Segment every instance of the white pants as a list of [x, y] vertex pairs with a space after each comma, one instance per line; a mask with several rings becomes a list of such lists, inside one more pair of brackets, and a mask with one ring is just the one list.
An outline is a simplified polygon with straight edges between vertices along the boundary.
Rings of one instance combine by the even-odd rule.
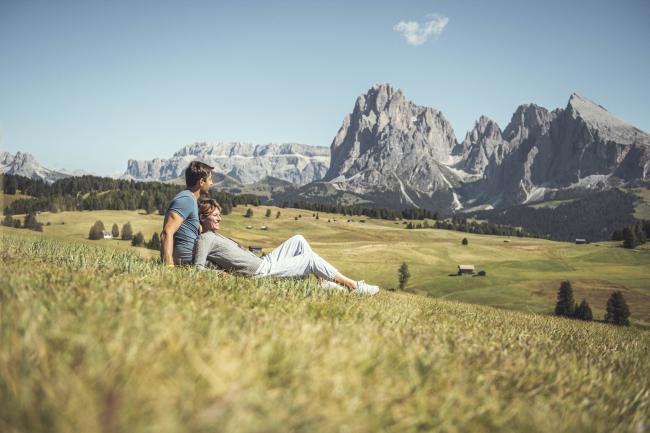
[[262, 258], [263, 262], [255, 273], [255, 277], [302, 277], [312, 274], [326, 279], [332, 281], [338, 273], [337, 269], [315, 253], [302, 235], [297, 235], [288, 239], [268, 254]]

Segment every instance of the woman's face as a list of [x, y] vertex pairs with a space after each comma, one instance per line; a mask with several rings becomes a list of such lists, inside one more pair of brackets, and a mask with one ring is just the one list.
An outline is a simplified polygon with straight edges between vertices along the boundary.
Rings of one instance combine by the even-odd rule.
[[221, 218], [221, 213], [217, 207], [212, 212], [212, 213], [204, 217], [202, 222], [204, 229], [212, 231], [219, 230], [220, 226]]

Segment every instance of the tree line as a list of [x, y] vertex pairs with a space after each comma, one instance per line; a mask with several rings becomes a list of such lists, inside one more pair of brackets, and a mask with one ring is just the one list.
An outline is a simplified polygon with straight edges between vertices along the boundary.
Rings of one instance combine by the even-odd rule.
[[640, 220], [625, 227], [621, 230], [617, 230], [612, 233], [612, 241], [622, 241], [622, 246], [626, 248], [632, 249], [640, 245], [645, 244], [650, 237], [650, 220]]
[[634, 223], [634, 202], [639, 199], [633, 194], [617, 189], [612, 189], [562, 203], [555, 208], [543, 207], [534, 208], [529, 205], [521, 205], [506, 209], [478, 211], [467, 214], [468, 217], [484, 220], [497, 224], [519, 227], [534, 235], [543, 236], [548, 235], [552, 240], [572, 241], [579, 237], [592, 241], [609, 240], [616, 229]]
[[[38, 180], [16, 175], [1, 175], [0, 180], [5, 194], [16, 194], [18, 191], [33, 198], [15, 200], [3, 210], [5, 215], [27, 214], [45, 211], [53, 212], [95, 210], [136, 210], [143, 209], [148, 213], [164, 214], [172, 198], [185, 187], [158, 182], [139, 182], [93, 176], [72, 177], [58, 180], [51, 184]], [[224, 192], [210, 191], [208, 196], [217, 200], [221, 205], [223, 214], [229, 214], [232, 208], [241, 204], [260, 205], [261, 197], [248, 194], [235, 195]]]

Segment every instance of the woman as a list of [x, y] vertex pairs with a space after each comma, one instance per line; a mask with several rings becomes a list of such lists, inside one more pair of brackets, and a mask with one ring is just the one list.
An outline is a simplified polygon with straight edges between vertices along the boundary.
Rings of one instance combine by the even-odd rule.
[[294, 236], [284, 242], [264, 257], [260, 258], [248, 251], [236, 242], [217, 233], [220, 228], [221, 216], [221, 207], [213, 198], [199, 202], [199, 218], [203, 233], [199, 237], [196, 244], [194, 259], [194, 264], [201, 269], [205, 269], [208, 262], [226, 271], [233, 272], [255, 277], [303, 277], [313, 273], [319, 280], [320, 287], [344, 290], [346, 289], [358, 294], [371, 295], [378, 293], [379, 287], [365, 283], [365, 281], [355, 281], [343, 275], [334, 267], [315, 253], [305, 239], [300, 235]]

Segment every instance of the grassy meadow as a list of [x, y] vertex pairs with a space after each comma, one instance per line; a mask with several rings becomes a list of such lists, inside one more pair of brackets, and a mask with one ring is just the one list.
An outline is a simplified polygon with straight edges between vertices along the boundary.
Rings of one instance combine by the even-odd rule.
[[[352, 278], [363, 279], [386, 288], [397, 287], [397, 270], [402, 262], [407, 262], [411, 275], [407, 289], [419, 294], [528, 312], [546, 313], [552, 311], [560, 281], [567, 279], [572, 282], [577, 303], [585, 297], [591, 305], [595, 318], [602, 319], [607, 299], [613, 290], [622, 290], [630, 307], [633, 321], [640, 326], [650, 326], [650, 249], [647, 244], [633, 251], [619, 248], [618, 243], [608, 242], [584, 245], [527, 238], [510, 238], [431, 229], [405, 230], [404, 223], [321, 213], [317, 220], [310, 211], [261, 206], [253, 208], [253, 218], [244, 218], [247, 207], [239, 206], [223, 218], [222, 231], [225, 235], [241, 241], [244, 245], [259, 245], [267, 252], [284, 240], [297, 233], [304, 235], [318, 253]], [[65, 239], [77, 240], [123, 250], [136, 251], [143, 257], [158, 257], [155, 251], [131, 247], [129, 242], [118, 240], [86, 241], [91, 224], [101, 219], [108, 230], [117, 222], [120, 229], [129, 220], [135, 232], [142, 231], [146, 240], [162, 228], [162, 216], [130, 211], [94, 211], [88, 212], [39, 213], [39, 221], [51, 224], [44, 227], [44, 235]], [[486, 277], [455, 276], [458, 264], [472, 264], [488, 273]], [[468, 238], [469, 246], [460, 245], [464, 237]], [[271, 209], [271, 218], [264, 217], [267, 209]], [[269, 228], [265, 231], [260, 229], [264, 224]]]
[[[44, 234], [2, 228], [0, 237], [0, 432], [31, 432], [345, 432], [644, 432], [650, 422], [650, 334], [643, 329], [582, 322], [385, 290], [371, 299], [314, 289], [313, 280], [256, 280], [159, 266], [155, 261], [106, 241], [92, 243], [67, 239], [50, 225]], [[304, 218], [296, 226], [314, 236], [316, 245], [343, 268], [352, 257], [381, 268], [379, 258], [367, 259], [362, 242], [387, 245], [379, 256], [388, 261], [391, 243], [412, 244], [427, 261], [422, 238], [429, 240], [438, 267], [445, 267], [448, 260], [470, 257], [450, 244], [454, 233], [395, 230], [389, 223], [331, 226], [329, 241], [343, 247], [354, 232], [350, 253], [328, 247], [328, 238], [307, 230], [318, 222]], [[233, 231], [248, 241], [271, 245], [275, 230], [280, 238], [289, 233], [291, 224], [279, 225], [266, 233], [238, 228], [243, 219], [229, 217]], [[554, 264], [536, 261], [522, 272], [567, 272], [556, 263], [577, 261], [581, 253], [568, 247], [559, 250]], [[472, 235], [469, 246], [492, 252], [503, 270], [509, 268], [502, 250]], [[530, 240], [512, 240], [523, 260], [542, 245]], [[384, 270], [363, 268], [358, 272], [379, 279]], [[601, 251], [594, 247], [587, 257]]]

